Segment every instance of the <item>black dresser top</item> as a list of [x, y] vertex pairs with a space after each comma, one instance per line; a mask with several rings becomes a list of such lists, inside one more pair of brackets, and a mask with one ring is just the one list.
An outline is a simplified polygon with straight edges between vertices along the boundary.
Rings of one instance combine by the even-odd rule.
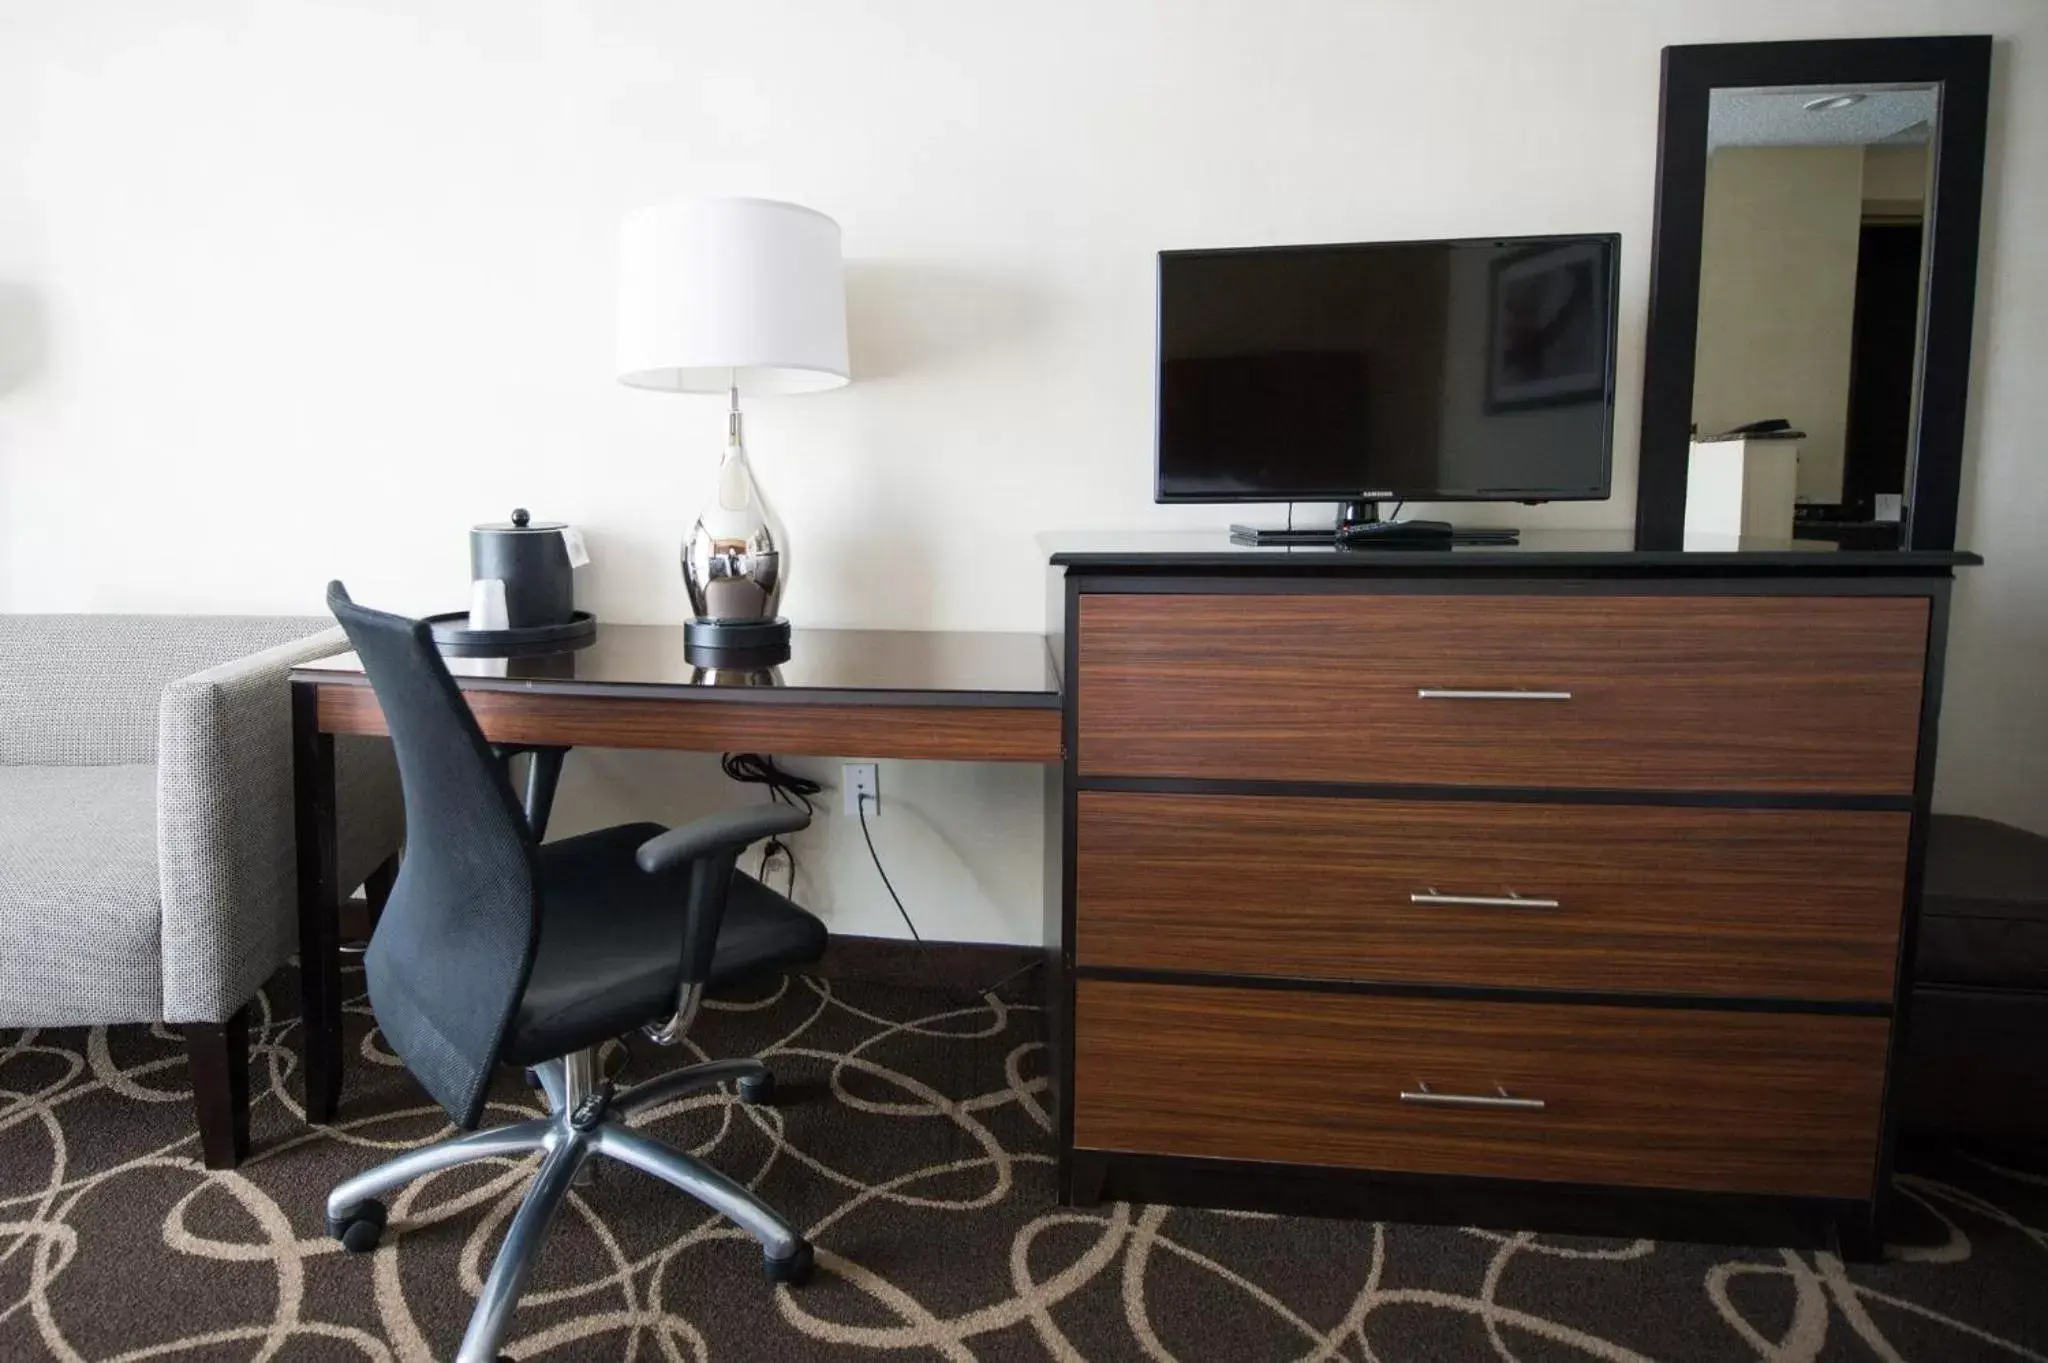
[[1981, 555], [1961, 550], [1846, 550], [1829, 541], [1767, 540], [1689, 536], [1683, 549], [1638, 549], [1632, 531], [1528, 531], [1513, 545], [1490, 544], [1423, 547], [1260, 546], [1235, 543], [1221, 530], [1051, 533], [1038, 536], [1053, 565], [1095, 571], [1182, 571], [1224, 569], [1299, 571], [1324, 576], [1351, 572], [1507, 570], [1531, 571], [1564, 570], [1609, 573], [1777, 573], [1868, 576], [1946, 574], [1951, 568], [1982, 564]]

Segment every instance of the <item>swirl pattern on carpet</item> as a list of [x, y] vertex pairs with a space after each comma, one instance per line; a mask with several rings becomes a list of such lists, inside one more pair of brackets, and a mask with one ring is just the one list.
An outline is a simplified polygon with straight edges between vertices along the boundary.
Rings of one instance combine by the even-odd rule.
[[[607, 1165], [570, 1199], [543, 1252], [507, 1348], [518, 1359], [686, 1361], [887, 1357], [952, 1360], [1516, 1360], [2048, 1360], [2048, 1156], [1927, 1151], [1897, 1181], [1903, 1212], [1887, 1264], [1846, 1266], [1828, 1253], [1591, 1239], [1127, 1205], [1063, 1209], [1054, 1203], [1041, 1016], [1031, 1005], [797, 976], [716, 1002], [675, 1052], [637, 1045], [623, 1059], [630, 1080], [704, 1056], [760, 1054], [777, 1069], [782, 1105], [750, 1109], [717, 1092], [675, 1101], [637, 1123], [759, 1189], [817, 1243], [820, 1272], [799, 1291], [767, 1285], [754, 1243], [692, 1201], [624, 1167]], [[428, 1360], [450, 1356], [534, 1160], [494, 1160], [417, 1181], [390, 1200], [391, 1228], [375, 1254], [351, 1257], [323, 1233], [322, 1202], [330, 1185], [400, 1149], [449, 1135], [449, 1126], [382, 1044], [360, 997], [350, 1008], [350, 1081], [335, 1125], [306, 1129], [297, 1110], [290, 985], [281, 979], [258, 1001], [252, 1067], [254, 1156], [233, 1172], [207, 1172], [197, 1157], [182, 1048], [172, 1030], [142, 1027], [0, 1032], [0, 1360]], [[499, 1123], [538, 1112], [537, 1099], [508, 1074], [485, 1120]]]

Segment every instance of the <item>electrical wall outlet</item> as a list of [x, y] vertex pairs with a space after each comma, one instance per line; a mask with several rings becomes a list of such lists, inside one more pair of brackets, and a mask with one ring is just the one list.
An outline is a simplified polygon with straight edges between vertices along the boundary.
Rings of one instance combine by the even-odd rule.
[[861, 812], [861, 802], [864, 796], [867, 801], [867, 813], [871, 816], [879, 815], [878, 765], [873, 763], [847, 763], [842, 768], [843, 812], [850, 817], [858, 817]]

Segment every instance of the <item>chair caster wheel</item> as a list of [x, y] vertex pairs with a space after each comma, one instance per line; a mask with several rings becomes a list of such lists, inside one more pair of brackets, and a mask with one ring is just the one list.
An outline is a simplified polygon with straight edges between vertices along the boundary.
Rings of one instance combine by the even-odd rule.
[[358, 1254], [367, 1253], [375, 1249], [387, 1219], [387, 1209], [380, 1201], [370, 1200], [356, 1206], [346, 1217], [327, 1216], [326, 1224], [328, 1233], [341, 1242], [347, 1251]]
[[773, 1073], [766, 1073], [759, 1076], [744, 1077], [736, 1081], [737, 1095], [742, 1102], [751, 1105], [773, 1105], [776, 1098], [775, 1082]]
[[812, 1273], [814, 1265], [814, 1251], [809, 1241], [799, 1239], [795, 1249], [789, 1256], [779, 1259], [771, 1257], [765, 1259], [764, 1264], [767, 1277], [773, 1283], [800, 1286], [807, 1282]]

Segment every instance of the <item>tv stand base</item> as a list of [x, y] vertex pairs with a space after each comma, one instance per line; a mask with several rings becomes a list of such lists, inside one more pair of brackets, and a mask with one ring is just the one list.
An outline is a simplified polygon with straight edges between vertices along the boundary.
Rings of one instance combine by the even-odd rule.
[[1511, 529], [1476, 529], [1461, 531], [1449, 522], [1434, 520], [1382, 520], [1377, 500], [1352, 500], [1338, 503], [1334, 526], [1327, 529], [1273, 529], [1234, 524], [1229, 529], [1233, 542], [1264, 546], [1321, 546], [1342, 548], [1449, 547], [1457, 543], [1510, 544], [1518, 542], [1518, 532]]
[[1298, 546], [1357, 549], [1424, 547], [1451, 547], [1457, 545], [1512, 545], [1519, 542], [1519, 531], [1511, 528], [1461, 528], [1443, 521], [1375, 521], [1338, 528], [1298, 528], [1256, 527], [1233, 523], [1229, 536], [1234, 543], [1264, 547], [1285, 547]]

